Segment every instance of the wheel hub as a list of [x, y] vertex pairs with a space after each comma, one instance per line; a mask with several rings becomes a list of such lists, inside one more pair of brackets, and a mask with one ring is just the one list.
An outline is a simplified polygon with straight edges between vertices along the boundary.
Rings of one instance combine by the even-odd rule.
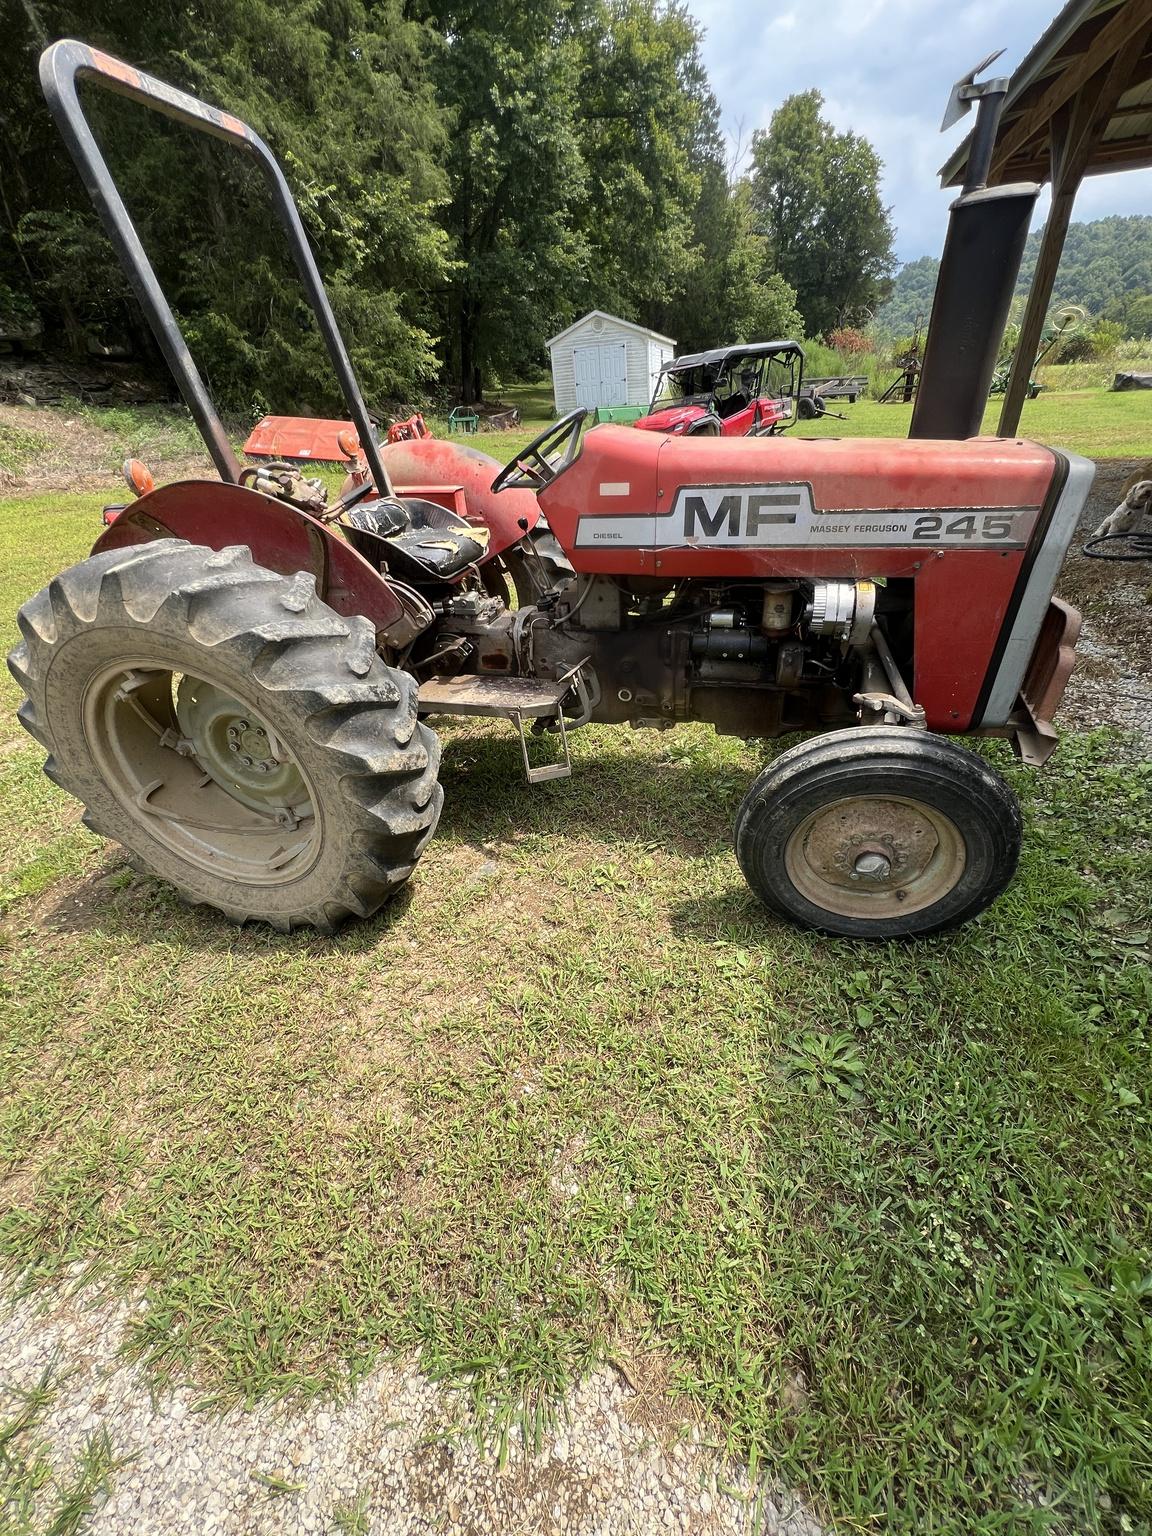
[[207, 773], [240, 802], [263, 812], [298, 807], [309, 798], [303, 779], [269, 727], [247, 707], [214, 685], [186, 674], [181, 680], [176, 693], [176, 716], [194, 754]]
[[962, 837], [950, 819], [928, 803], [894, 796], [856, 796], [836, 801], [812, 813], [790, 837], [785, 854], [786, 867], [794, 885], [806, 897], [825, 910], [846, 916], [879, 916], [888, 911], [914, 911], [938, 901], [957, 883], [965, 867], [965, 849]]
[[874, 852], [866, 852], [858, 855], [854, 861], [851, 878], [861, 879], [888, 880], [892, 871], [892, 861], [882, 853]]
[[228, 750], [239, 758], [241, 764], [263, 773], [269, 772], [281, 760], [272, 749], [267, 731], [263, 726], [251, 726], [247, 720], [238, 719], [227, 726], [226, 735]]
[[133, 817], [144, 822], [152, 838], [211, 874], [267, 886], [296, 879], [314, 863], [320, 848], [316, 807], [305, 775], [267, 723], [218, 684], [156, 665], [150, 658], [119, 662], [93, 677], [83, 704], [85, 737], [94, 760], [109, 788]]

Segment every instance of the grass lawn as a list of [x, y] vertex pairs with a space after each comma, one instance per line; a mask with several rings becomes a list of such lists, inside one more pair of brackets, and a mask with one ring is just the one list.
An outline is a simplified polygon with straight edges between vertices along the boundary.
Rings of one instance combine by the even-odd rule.
[[[40, 775], [40, 751], [15, 726], [16, 688], [3, 677], [0, 725], [0, 1260], [34, 1284], [75, 1272], [144, 1290], [132, 1345], [160, 1376], [194, 1377], [214, 1400], [333, 1390], [389, 1353], [419, 1350], [429, 1372], [469, 1378], [507, 1414], [535, 1404], [605, 1357], [709, 1416], [719, 1442], [857, 1531], [1122, 1533], [1152, 1530], [1152, 1109], [1148, 1065], [1152, 1034], [1152, 770], [1115, 737], [1070, 739], [1045, 773], [1023, 773], [990, 747], [1024, 797], [1029, 826], [1021, 875], [1006, 896], [966, 931], [921, 945], [872, 947], [805, 936], [767, 919], [743, 885], [728, 846], [733, 810], [769, 750], [690, 729], [666, 736], [598, 728], [576, 733], [572, 780], [529, 789], [520, 782], [517, 746], [503, 727], [445, 733], [446, 815], [410, 888], [384, 915], [333, 940], [233, 928], [182, 905], [80, 826], [77, 808]], [[0, 501], [0, 611], [8, 640], [16, 605], [91, 543], [101, 496]]]
[[[1094, 457], [1152, 457], [1152, 393], [1079, 389], [1074, 391], [1043, 391], [1035, 401], [1025, 401], [1020, 430], [1022, 436]], [[906, 437], [913, 408], [900, 404], [882, 405], [870, 399], [853, 404], [832, 401], [832, 409], [844, 412], [844, 422], [830, 416], [797, 423], [789, 432], [805, 437]], [[524, 431], [520, 434], [483, 434], [477, 439], [481, 447], [498, 458], [507, 456], [552, 419], [552, 396], [549, 382], [502, 389], [499, 397], [520, 406]], [[981, 431], [993, 436], [997, 429], [1002, 400], [990, 399]]]
[[[1152, 457], [1152, 395], [1135, 392], [1114, 393], [1102, 390], [1079, 390], [1062, 392], [1046, 391], [1024, 405], [1019, 432], [1022, 437], [1070, 449], [1091, 457]], [[913, 407], [863, 400], [854, 405], [832, 402], [833, 409], [842, 410], [848, 419], [844, 423], [829, 417], [799, 424], [795, 430], [806, 436], [907, 436]], [[1003, 400], [990, 399], [981, 429], [986, 435], [996, 434]]]

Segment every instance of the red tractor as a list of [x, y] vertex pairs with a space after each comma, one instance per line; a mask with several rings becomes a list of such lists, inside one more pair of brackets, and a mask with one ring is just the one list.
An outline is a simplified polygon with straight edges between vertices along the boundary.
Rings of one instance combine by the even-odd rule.
[[[982, 758], [948, 738], [957, 734], [1013, 736], [1027, 759], [1040, 763], [1056, 742], [1049, 720], [1072, 666], [1078, 617], [1050, 594], [1093, 476], [1086, 460], [1024, 441], [806, 441], [773, 436], [691, 441], [606, 424], [584, 432], [582, 410], [554, 424], [503, 468], [473, 448], [425, 437], [378, 445], [280, 168], [244, 123], [74, 41], [50, 47], [40, 65], [47, 96], [221, 476], [153, 488], [139, 465], [129, 477], [137, 496], [103, 532], [92, 552], [24, 606], [10, 666], [26, 695], [19, 718], [49, 753], [45, 772], [84, 804], [87, 824], [123, 845], [190, 900], [285, 930], [370, 915], [407, 879], [436, 828], [442, 797], [432, 716], [492, 716], [555, 738], [559, 762], [527, 771], [530, 780], [567, 774], [567, 733], [593, 720], [663, 729], [691, 720], [754, 739], [809, 732], [753, 782], [735, 820], [735, 852], [749, 883], [772, 911], [804, 926], [867, 939], [933, 933], [979, 914], [1011, 880], [1021, 843], [1021, 817], [1013, 792]], [[76, 79], [83, 76], [241, 148], [262, 167], [348, 402], [350, 472], [338, 499], [284, 462], [239, 467], [78, 105]]]
[[648, 413], [633, 424], [640, 429], [680, 435], [726, 436], [771, 435], [794, 420], [795, 402], [799, 399], [803, 365], [803, 349], [793, 341], [770, 341], [731, 346], [676, 358], [662, 368]]

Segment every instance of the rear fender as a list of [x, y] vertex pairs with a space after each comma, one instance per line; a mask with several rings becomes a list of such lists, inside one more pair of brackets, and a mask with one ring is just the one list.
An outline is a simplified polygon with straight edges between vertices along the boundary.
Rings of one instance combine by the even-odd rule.
[[404, 588], [400, 594], [340, 536], [307, 514], [278, 499], [238, 485], [214, 481], [182, 481], [163, 486], [127, 507], [94, 545], [92, 553], [173, 537], [219, 550], [234, 545], [247, 545], [256, 564], [286, 576], [308, 571], [315, 577], [317, 593], [337, 612], [347, 617], [363, 615], [373, 622], [381, 642], [399, 649], [426, 626], [425, 604]]
[[464, 515], [470, 523], [488, 528], [491, 536], [482, 564], [507, 550], [536, 525], [541, 516], [533, 491], [516, 487], [493, 495], [490, 484], [502, 465], [490, 455], [459, 442], [429, 437], [385, 445], [379, 450], [398, 496], [404, 497], [406, 487], [418, 487], [422, 496], [440, 500], [430, 492], [429, 487], [462, 487], [464, 494]]

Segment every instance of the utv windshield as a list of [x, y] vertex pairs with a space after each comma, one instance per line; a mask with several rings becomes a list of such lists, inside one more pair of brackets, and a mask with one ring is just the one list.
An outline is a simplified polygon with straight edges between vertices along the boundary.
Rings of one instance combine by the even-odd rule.
[[707, 405], [712, 395], [720, 368], [719, 363], [708, 363], [681, 370], [666, 369], [660, 374], [650, 409], [652, 413], [677, 405], [696, 404]]

